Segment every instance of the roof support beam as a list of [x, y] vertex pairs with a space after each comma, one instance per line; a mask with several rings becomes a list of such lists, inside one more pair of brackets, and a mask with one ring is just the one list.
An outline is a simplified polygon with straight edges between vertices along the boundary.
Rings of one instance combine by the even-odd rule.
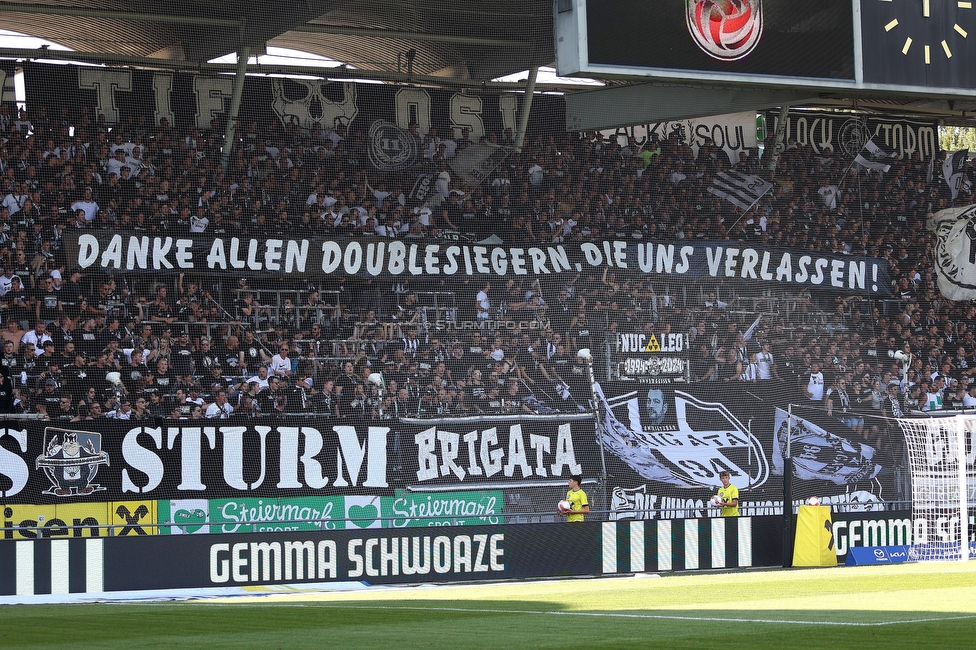
[[529, 117], [533, 100], [539, 67], [537, 64], [530, 68], [528, 77], [526, 81], [525, 94], [523, 101], [523, 105], [519, 117], [518, 128], [514, 145], [516, 152], [521, 153], [527, 129]]
[[386, 38], [402, 40], [413, 40], [446, 43], [450, 44], [494, 47], [525, 48], [533, 45], [524, 41], [518, 41], [480, 37], [439, 34], [367, 28], [360, 28], [314, 23], [308, 23], [301, 26], [294, 27], [291, 31], [311, 33], [342, 35], [375, 38]]
[[80, 7], [52, 6], [48, 5], [4, 3], [0, 3], [0, 12], [98, 18], [139, 21], [145, 22], [220, 27], [239, 27], [243, 24], [239, 20], [201, 16], [188, 16], [93, 9]]
[[235, 134], [246, 76], [246, 71], [251, 49], [247, 46], [242, 46], [237, 53], [237, 63], [235, 79], [232, 94], [230, 110], [225, 130], [225, 136], [221, 159], [221, 165], [224, 172], [226, 172], [236, 139]]
[[[306, 66], [278, 65], [247, 65], [247, 74], [299, 74], [344, 81], [354, 81], [364, 79], [442, 88], [458, 88], [462, 87], [524, 90], [524, 83], [487, 82], [471, 79], [455, 79], [425, 75], [415, 75], [411, 77], [402, 73], [382, 71], [349, 69], [341, 67], [329, 68]], [[30, 61], [55, 59], [66, 61], [79, 61], [104, 64], [110, 66], [128, 66], [147, 69], [173, 70], [214, 74], [236, 72], [236, 64], [215, 64], [190, 61], [181, 61], [107, 53], [9, 48], [0, 48], [0, 58], [16, 59]], [[547, 85], [547, 89], [552, 89], [554, 85]]]

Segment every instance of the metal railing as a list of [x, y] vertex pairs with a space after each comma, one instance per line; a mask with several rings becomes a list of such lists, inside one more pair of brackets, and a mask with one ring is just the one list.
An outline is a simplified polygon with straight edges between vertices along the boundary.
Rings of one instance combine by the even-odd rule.
[[[346, 529], [367, 528], [375, 522], [392, 522], [390, 526], [380, 526], [384, 530], [409, 527], [410, 522], [428, 522], [427, 527], [474, 525], [517, 525], [527, 523], [559, 523], [565, 521], [564, 516], [554, 510], [507, 511], [503, 510], [470, 514], [395, 515], [370, 517], [339, 517], [181, 523], [173, 522], [144, 522], [136, 521], [114, 524], [64, 525], [0, 526], [0, 540], [33, 539], [99, 537], [98, 531], [105, 531], [105, 536], [145, 536], [147, 530], [182, 529], [204, 526], [228, 528], [222, 534], [254, 532], [285, 532], [293, 530], [307, 530], [308, 525], [321, 530], [329, 530]], [[706, 504], [700, 507], [641, 509], [627, 509], [625, 518], [619, 510], [592, 509], [584, 517], [598, 521], [665, 521], [720, 518], [719, 510]], [[834, 506], [838, 513], [867, 513], [903, 511], [911, 510], [911, 501], [899, 501], [882, 504], [855, 504]], [[767, 507], [759, 505], [752, 506], [748, 504], [740, 505], [740, 516], [781, 516], [781, 503], [777, 513], [752, 514], [752, 510]], [[800, 504], [796, 502], [793, 513]]]

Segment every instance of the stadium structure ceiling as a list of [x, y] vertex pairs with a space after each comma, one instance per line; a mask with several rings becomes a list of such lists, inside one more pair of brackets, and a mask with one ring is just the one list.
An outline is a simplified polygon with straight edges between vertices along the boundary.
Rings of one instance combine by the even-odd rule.
[[[71, 48], [74, 52], [45, 52], [42, 57], [100, 61], [117, 64], [211, 70], [234, 67], [206, 64], [212, 59], [247, 48], [255, 54], [270, 46], [299, 50], [346, 63], [352, 69], [331, 69], [329, 78], [368, 76], [379, 80], [451, 86], [497, 85], [490, 80], [535, 66], [553, 65], [554, 57], [552, 3], [548, 0], [279, 0], [177, 0], [164, 4], [142, 0], [41, 0], [32, 3], [0, 1], [0, 28], [39, 37]], [[947, 124], [973, 125], [976, 103], [969, 99], [957, 103], [943, 98], [849, 97], [823, 91], [803, 100], [806, 106], [904, 113], [921, 113], [945, 118]], [[0, 56], [34, 58], [36, 50], [0, 50]], [[614, 79], [607, 82], [612, 86], [642, 84], [655, 88], [645, 80]], [[555, 84], [561, 90], [568, 92], [592, 91], [585, 87]], [[283, 72], [287, 70], [261, 67], [262, 72]], [[321, 69], [309, 69], [314, 74], [322, 74]]]
[[546, 0], [528, 0], [294, 0], [179, 0], [164, 4], [142, 0], [122, 3], [110, 0], [42, 0], [36, 3], [0, 2], [0, 28], [48, 39], [80, 52], [150, 58], [195, 64], [237, 51], [243, 45], [259, 50], [266, 45], [299, 50], [341, 61], [357, 69], [381, 73], [406, 73], [406, 54], [413, 49], [413, 74], [457, 80], [485, 81], [532, 66], [552, 64], [553, 56], [551, 4]]

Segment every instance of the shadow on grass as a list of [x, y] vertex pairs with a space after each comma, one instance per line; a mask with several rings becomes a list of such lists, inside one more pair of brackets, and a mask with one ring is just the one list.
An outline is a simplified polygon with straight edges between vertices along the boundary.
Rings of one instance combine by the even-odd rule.
[[431, 600], [411, 599], [368, 600], [233, 602], [19, 606], [3, 607], [0, 628], [0, 647], [15, 647], [142, 648], [178, 646], [182, 648], [321, 648], [325, 647], [428, 648], [563, 648], [568, 645], [589, 648], [662, 647], [683, 649], [713, 646], [725, 648], [790, 647], [802, 640], [830, 639], [829, 647], [888, 648], [971, 648], [976, 616], [938, 612], [822, 611], [777, 610], [740, 612], [732, 607], [708, 610], [663, 609], [586, 611], [582, 601], [578, 608], [541, 600]]

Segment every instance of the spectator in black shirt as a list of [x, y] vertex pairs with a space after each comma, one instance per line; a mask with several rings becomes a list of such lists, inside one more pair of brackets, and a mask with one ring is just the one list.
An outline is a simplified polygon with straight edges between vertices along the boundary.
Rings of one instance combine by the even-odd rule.
[[276, 376], [272, 376], [268, 378], [269, 384], [268, 389], [261, 391], [258, 396], [258, 400], [261, 410], [264, 415], [282, 415], [288, 411], [288, 398], [282, 388], [281, 382], [281, 378]]
[[339, 418], [338, 405], [338, 398], [335, 389], [335, 381], [326, 378], [321, 391], [313, 395], [310, 405], [310, 410], [316, 414], [332, 418]]
[[32, 320], [35, 316], [30, 296], [22, 284], [20, 276], [15, 275], [11, 279], [11, 287], [9, 291], [0, 298], [0, 303], [5, 309], [4, 318], [8, 321], [15, 321], [19, 323], [21, 328], [28, 329]]
[[177, 379], [175, 373], [171, 372], [169, 366], [169, 360], [164, 357], [157, 360], [156, 370], [153, 374], [153, 381], [163, 395], [171, 395], [175, 391]]
[[67, 390], [76, 398], [81, 398], [88, 392], [88, 388], [94, 388], [89, 375], [90, 370], [83, 353], [79, 353], [75, 355], [73, 363], [65, 367], [63, 370]]
[[39, 281], [39, 287], [35, 299], [36, 311], [35, 315], [37, 320], [42, 321], [50, 328], [60, 315], [62, 307], [59, 297], [59, 292], [55, 290], [52, 276], [48, 276]]
[[194, 364], [193, 362], [194, 352], [190, 344], [188, 333], [184, 331], [180, 333], [177, 341], [172, 344], [170, 353], [171, 367], [173, 373], [184, 381], [193, 375], [194, 371]]
[[76, 348], [84, 353], [89, 357], [93, 357], [100, 353], [103, 348], [99, 341], [99, 337], [95, 325], [95, 319], [88, 318], [83, 321], [81, 329], [76, 331], [72, 335], [76, 345]]
[[2, 355], [0, 355], [0, 366], [7, 369], [9, 377], [19, 373], [19, 368], [20, 360], [14, 351], [16, 346], [12, 340], [6, 339], [3, 343]]

